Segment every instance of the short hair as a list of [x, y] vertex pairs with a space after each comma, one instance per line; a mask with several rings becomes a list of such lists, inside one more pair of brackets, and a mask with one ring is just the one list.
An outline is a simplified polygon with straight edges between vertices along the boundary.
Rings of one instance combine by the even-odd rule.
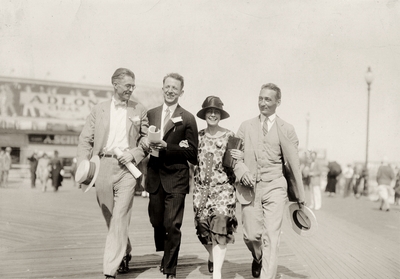
[[113, 85], [116, 80], [120, 80], [122, 79], [127, 75], [135, 79], [135, 74], [130, 70], [126, 68], [118, 68], [114, 73], [111, 80]]
[[268, 83], [266, 84], [265, 84], [261, 86], [261, 90], [265, 89], [269, 89], [275, 91], [276, 93], [277, 100], [280, 100], [281, 98], [281, 92], [280, 88], [276, 85], [272, 83]]
[[163, 79], [163, 84], [164, 84], [166, 79], [170, 77], [180, 81], [181, 83], [181, 89], [183, 89], [184, 85], [184, 80], [183, 76], [179, 75], [181, 74], [175, 73], [170, 73], [166, 75]]

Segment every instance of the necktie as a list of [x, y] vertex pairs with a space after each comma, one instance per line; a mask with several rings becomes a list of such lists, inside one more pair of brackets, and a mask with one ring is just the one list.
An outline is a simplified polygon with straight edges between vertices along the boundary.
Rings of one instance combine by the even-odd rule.
[[164, 127], [163, 128], [165, 134], [165, 129], [166, 125], [168, 122], [170, 118], [170, 111], [168, 107], [165, 111], [164, 123]]
[[263, 123], [263, 132], [264, 136], [266, 136], [268, 132], [268, 117], [266, 118], [265, 119]]

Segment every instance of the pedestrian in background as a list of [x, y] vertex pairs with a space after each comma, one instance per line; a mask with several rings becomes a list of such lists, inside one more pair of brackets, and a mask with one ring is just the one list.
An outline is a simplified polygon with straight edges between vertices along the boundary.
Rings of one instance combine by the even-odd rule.
[[363, 186], [363, 166], [359, 164], [356, 164], [354, 167], [353, 181], [352, 184], [353, 186], [354, 196], [358, 199], [361, 195], [362, 190]]
[[309, 176], [310, 174], [311, 197], [310, 209], [318, 210], [320, 209], [322, 205], [321, 192], [321, 179], [322, 171], [323, 169], [321, 164], [317, 159], [317, 153], [316, 151], [312, 151], [310, 155], [311, 159], [310, 171]]
[[62, 186], [63, 176], [61, 175], [61, 171], [63, 168], [63, 164], [60, 158], [59, 159], [59, 154], [57, 150], [55, 150], [54, 153], [54, 157], [50, 160], [51, 170], [52, 186], [54, 187], [54, 191], [57, 192], [59, 187]]
[[[72, 160], [72, 163], [70, 169], [71, 178], [73, 182], [73, 183], [74, 188], [77, 184], [76, 180], [75, 182], [75, 177], [77, 166], [77, 159], [75, 156]], [[81, 187], [80, 183], [79, 185], [79, 189]]]
[[396, 205], [400, 205], [400, 170], [399, 166], [396, 166], [396, 178], [394, 190], [395, 192], [395, 203]]
[[3, 178], [4, 162], [4, 158], [5, 152], [1, 147], [0, 152], [0, 187], [2, 187], [3, 183]]
[[325, 191], [326, 192], [328, 193], [328, 196], [334, 196], [336, 192], [336, 188], [338, 181], [338, 177], [341, 173], [342, 171], [340, 165], [335, 161], [333, 161], [328, 163], [327, 183], [327, 185]]
[[2, 177], [3, 187], [7, 187], [8, 185], [8, 180], [9, 172], [11, 168], [12, 164], [11, 151], [12, 151], [11, 147], [6, 147], [5, 152], [3, 156], [3, 166]]
[[28, 157], [28, 160], [30, 164], [30, 174], [31, 184], [31, 188], [35, 188], [36, 186], [36, 177], [37, 179], [36, 172], [38, 164], [37, 152], [35, 150], [32, 155], [33, 156]]
[[395, 175], [393, 170], [391, 167], [388, 162], [388, 158], [385, 156], [382, 161], [382, 163], [378, 169], [376, 178], [378, 183], [378, 193], [381, 201], [380, 208], [378, 209], [382, 210], [389, 211], [390, 207], [390, 199], [394, 199], [394, 195], [395, 177]]
[[232, 169], [228, 169], [222, 165], [225, 152], [230, 152], [232, 157], [237, 160], [243, 157], [241, 151], [236, 149], [226, 150], [229, 138], [235, 136], [234, 132], [220, 126], [219, 121], [228, 118], [229, 114], [223, 110], [223, 104], [219, 97], [209, 96], [204, 101], [201, 109], [196, 115], [207, 122], [207, 127], [199, 132], [198, 163], [195, 169], [194, 178], [193, 203], [195, 219], [195, 223], [196, 233], [200, 241], [208, 252], [208, 268], [210, 273], [213, 273], [213, 279], [220, 279], [222, 266], [224, 262], [228, 243], [234, 243], [234, 236], [238, 223], [235, 215], [236, 209], [236, 198], [234, 185], [235, 179]]
[[50, 164], [50, 160], [48, 156], [45, 152], [39, 150], [38, 155], [38, 163], [36, 173], [38, 179], [39, 179], [41, 186], [42, 191], [45, 192], [47, 189], [47, 184], [50, 178], [50, 172], [51, 168]]
[[354, 170], [351, 164], [347, 164], [343, 171], [343, 175], [345, 180], [344, 185], [345, 183], [344, 188], [343, 197], [348, 197], [350, 194], [352, 190], [352, 184], [353, 180]]

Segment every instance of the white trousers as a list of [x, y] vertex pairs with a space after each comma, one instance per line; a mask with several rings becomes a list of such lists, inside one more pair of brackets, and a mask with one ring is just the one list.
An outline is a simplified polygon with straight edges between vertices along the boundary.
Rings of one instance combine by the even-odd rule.
[[99, 174], [96, 180], [95, 186], [98, 202], [106, 222], [108, 229], [104, 253], [103, 266], [103, 272], [107, 275], [115, 276], [118, 268], [124, 256], [130, 253], [131, 247], [128, 236], [134, 195], [136, 183], [136, 180], [126, 167], [118, 162], [118, 160], [114, 158], [101, 157]]

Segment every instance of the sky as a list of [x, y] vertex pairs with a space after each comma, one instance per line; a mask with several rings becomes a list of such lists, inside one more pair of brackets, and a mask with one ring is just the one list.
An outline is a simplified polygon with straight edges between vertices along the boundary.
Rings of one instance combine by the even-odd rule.
[[[276, 112], [281, 118], [294, 125], [302, 148], [326, 150], [327, 159], [345, 163], [365, 160], [367, 120], [367, 85], [365, 79], [366, 68], [371, 67], [374, 77], [370, 90], [369, 160], [379, 162], [386, 155], [390, 161], [400, 162], [400, 0], [378, 1], [363, 0], [315, 1], [237, 1], [119, 0], [115, 1], [95, 0], [82, 1], [40, 0], [34, 1], [0, 0], [0, 76], [5, 76], [100, 85], [110, 85], [110, 77], [117, 67], [127, 67], [135, 72], [137, 85], [146, 84], [162, 87], [162, 79], [167, 73], [178, 72], [185, 77], [185, 92], [179, 103], [195, 115], [206, 97], [212, 95], [220, 97], [231, 117], [220, 122], [221, 126], [236, 132], [242, 122], [259, 114], [257, 99], [262, 84], [273, 82], [282, 89], [282, 102]], [[205, 128], [205, 122], [197, 118], [199, 129]]]

